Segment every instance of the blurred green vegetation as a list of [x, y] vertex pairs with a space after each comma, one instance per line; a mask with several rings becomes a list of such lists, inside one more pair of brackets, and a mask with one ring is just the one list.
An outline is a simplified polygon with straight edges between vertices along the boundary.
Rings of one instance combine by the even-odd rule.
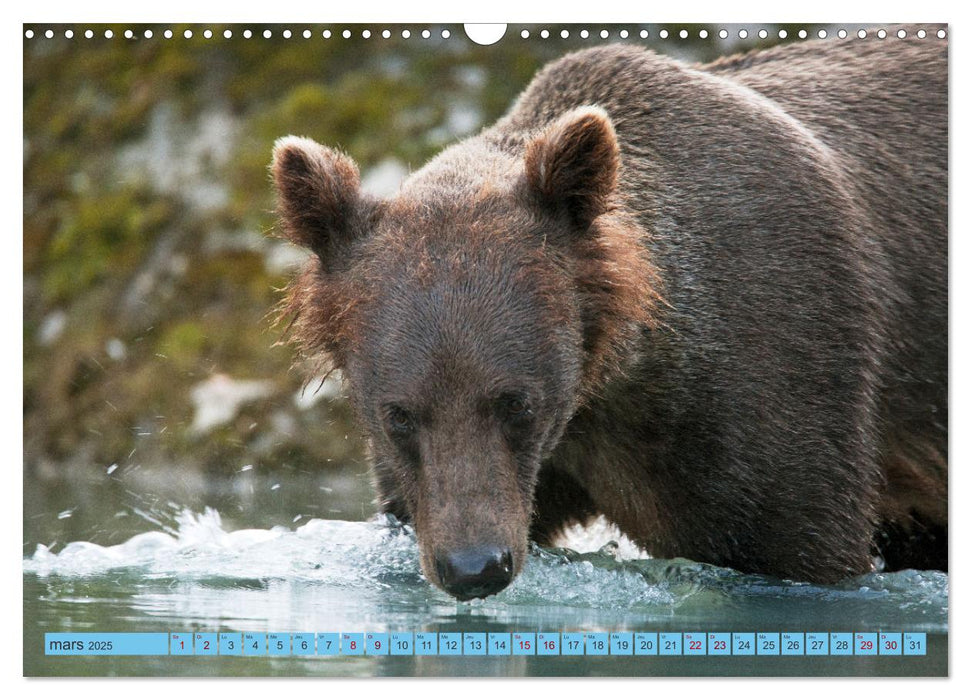
[[[100, 25], [91, 39], [82, 36], [87, 26], [73, 26], [74, 39], [64, 39], [64, 26], [55, 26], [55, 39], [43, 38], [47, 26], [32, 26], [37, 36], [24, 42], [24, 408], [25, 468], [38, 477], [55, 480], [65, 468], [171, 464], [220, 473], [253, 463], [311, 469], [361, 458], [361, 446], [341, 400], [298, 401], [304, 377], [289, 368], [293, 356], [267, 318], [290, 274], [286, 244], [266, 235], [274, 225], [267, 167], [274, 139], [291, 133], [347, 149], [365, 174], [390, 158], [403, 169], [416, 169], [444, 145], [496, 120], [542, 64], [573, 49], [604, 43], [597, 30], [582, 40], [577, 27], [548, 27], [551, 38], [520, 38], [521, 27], [510, 26], [505, 39], [488, 48], [472, 44], [457, 25], [445, 41], [438, 26], [426, 40], [417, 26], [406, 41], [396, 25], [391, 39], [381, 38], [382, 26], [371, 26], [372, 38], [361, 38], [361, 27], [350, 27], [353, 39], [340, 39], [344, 26], [330, 26], [333, 38], [323, 39], [320, 27], [291, 26], [293, 38], [283, 39], [281, 27], [249, 26], [254, 38], [244, 39], [240, 25], [230, 40], [217, 25], [210, 40], [195, 26], [193, 38], [161, 36], [165, 27], [118, 26], [109, 40]], [[232, 418], [202, 431], [194, 426], [193, 388], [217, 375], [271, 383], [262, 396], [243, 402]], [[699, 61], [774, 41], [719, 40], [713, 27], [702, 41], [694, 25], [689, 39], [656, 40], [662, 27], [649, 26], [650, 40], [637, 39], [640, 28], [631, 26], [628, 41]], [[683, 27], [668, 26], [672, 38]]]

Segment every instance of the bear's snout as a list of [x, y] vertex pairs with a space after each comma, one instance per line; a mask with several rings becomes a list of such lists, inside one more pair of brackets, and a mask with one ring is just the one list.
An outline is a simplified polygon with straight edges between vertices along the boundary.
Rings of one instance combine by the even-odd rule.
[[507, 548], [496, 546], [478, 546], [449, 552], [440, 552], [435, 555], [436, 572], [443, 588], [459, 600], [469, 600], [475, 598], [482, 598], [499, 592], [509, 585], [513, 577], [513, 563], [511, 551]]

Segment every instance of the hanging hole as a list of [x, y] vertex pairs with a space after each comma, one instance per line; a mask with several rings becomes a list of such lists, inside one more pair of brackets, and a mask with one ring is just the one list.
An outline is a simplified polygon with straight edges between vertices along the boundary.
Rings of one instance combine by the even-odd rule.
[[465, 24], [464, 29], [467, 36], [475, 43], [481, 45], [491, 45], [497, 43], [504, 35], [507, 28], [507, 24]]

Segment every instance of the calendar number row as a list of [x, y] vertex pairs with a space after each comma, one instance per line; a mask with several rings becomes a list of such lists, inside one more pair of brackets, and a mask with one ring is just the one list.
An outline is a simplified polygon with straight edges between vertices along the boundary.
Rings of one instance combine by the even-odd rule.
[[45, 654], [52, 655], [301, 656], [699, 656], [903, 656], [926, 655], [926, 633], [876, 632], [490, 632], [390, 632], [337, 633], [171, 632], [164, 633], [46, 633]]

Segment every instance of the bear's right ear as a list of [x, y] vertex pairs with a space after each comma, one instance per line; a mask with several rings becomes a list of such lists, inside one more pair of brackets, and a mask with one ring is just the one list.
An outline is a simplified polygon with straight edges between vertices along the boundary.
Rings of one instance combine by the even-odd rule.
[[324, 147], [310, 139], [291, 136], [278, 139], [274, 146], [271, 170], [277, 193], [278, 209], [284, 234], [290, 241], [313, 251], [326, 265], [335, 249], [352, 238], [355, 223], [360, 212], [360, 178], [358, 168], [351, 158], [337, 151]]

